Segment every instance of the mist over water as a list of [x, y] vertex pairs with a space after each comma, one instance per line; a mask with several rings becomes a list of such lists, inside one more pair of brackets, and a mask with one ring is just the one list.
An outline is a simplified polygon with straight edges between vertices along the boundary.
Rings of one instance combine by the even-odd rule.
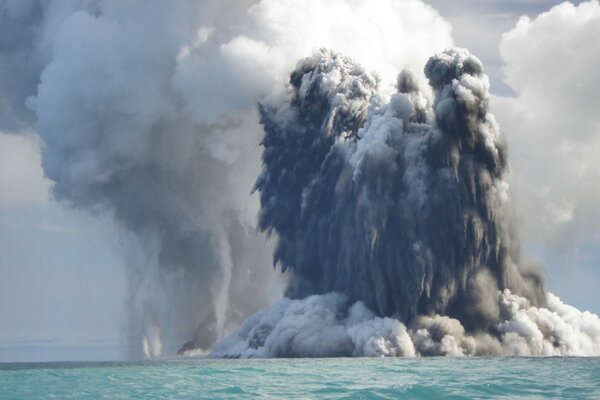
[[361, 300], [379, 315], [397, 315], [408, 322], [418, 314], [439, 313], [458, 316], [476, 329], [497, 318], [497, 307], [481, 300], [494, 297], [497, 291], [509, 288], [528, 297], [536, 305], [544, 300], [541, 279], [534, 271], [523, 272], [519, 265], [519, 254], [512, 247], [504, 207], [507, 185], [502, 179], [506, 164], [506, 148], [495, 121], [488, 109], [489, 84], [479, 61], [464, 50], [452, 49], [430, 58], [424, 69], [434, 95], [433, 101], [420, 89], [410, 72], [405, 71], [399, 76], [398, 92], [387, 99], [378, 93], [378, 78], [343, 56], [326, 51], [302, 62], [292, 74], [290, 99], [280, 107], [263, 105], [262, 122], [265, 128], [263, 170], [255, 186], [261, 193], [260, 228], [279, 235], [274, 261], [293, 271], [293, 281], [288, 293], [293, 297], [336, 291], [348, 295], [351, 300]]

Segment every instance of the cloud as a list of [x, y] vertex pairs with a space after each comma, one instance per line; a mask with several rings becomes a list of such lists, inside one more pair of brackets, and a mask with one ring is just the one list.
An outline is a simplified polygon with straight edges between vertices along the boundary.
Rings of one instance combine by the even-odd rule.
[[492, 106], [508, 139], [510, 152], [513, 187], [526, 238], [550, 243], [556, 248], [573, 252], [579, 242], [600, 241], [600, 214], [598, 207], [600, 200], [600, 158], [600, 118], [597, 111], [600, 107], [600, 42], [593, 39], [600, 35], [600, 5], [596, 0], [575, 6], [569, 2], [559, 5], [533, 19], [522, 17], [513, 29], [503, 35], [500, 48], [504, 64], [505, 81], [516, 91], [516, 98], [495, 97]]
[[432, 8], [417, 0], [390, 1], [384, 0], [375, 3], [364, 0], [334, 0], [324, 3], [311, 0], [264, 0], [249, 9], [247, 14], [238, 27], [203, 26], [181, 52], [173, 85], [181, 93], [194, 120], [202, 122], [211, 122], [233, 111], [244, 111], [255, 106], [257, 99], [282, 87], [297, 61], [312, 54], [320, 48], [333, 48], [357, 60], [368, 70], [377, 70], [384, 82], [384, 86], [393, 86], [399, 71], [407, 65], [419, 73], [430, 54], [451, 46], [450, 25]]

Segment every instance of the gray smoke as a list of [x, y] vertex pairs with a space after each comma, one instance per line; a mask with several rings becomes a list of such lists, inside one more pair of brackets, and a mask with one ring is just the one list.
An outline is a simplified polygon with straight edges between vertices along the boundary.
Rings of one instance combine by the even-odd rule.
[[399, 74], [396, 94], [387, 97], [378, 90], [378, 77], [336, 52], [324, 50], [300, 62], [290, 77], [287, 100], [261, 103], [261, 121], [265, 130], [263, 168], [255, 186], [261, 195], [260, 228], [278, 237], [274, 262], [293, 274], [285, 300], [247, 320], [238, 331], [221, 341], [211, 353], [217, 357], [268, 357], [490, 355], [597, 355], [600, 351], [600, 320], [595, 314], [579, 312], [545, 291], [538, 271], [522, 262], [515, 233], [511, 230], [507, 211], [506, 146], [488, 106], [489, 82], [478, 59], [463, 49], [452, 48], [430, 58], [424, 69], [433, 93], [433, 101], [407, 69]]
[[521, 270], [518, 251], [512, 244], [504, 203], [506, 185], [502, 179], [506, 166], [506, 149], [496, 123], [488, 108], [488, 80], [479, 61], [463, 49], [450, 49], [429, 59], [424, 69], [435, 97], [431, 104], [409, 72], [403, 72], [398, 79], [398, 92], [386, 100], [378, 92], [378, 78], [347, 58], [327, 50], [301, 62], [291, 75], [289, 100], [282, 104], [261, 104], [261, 118], [265, 128], [263, 170], [255, 186], [261, 195], [260, 228], [279, 237], [274, 261], [294, 274], [287, 294], [294, 299], [333, 291], [345, 294], [353, 302], [361, 300], [380, 316], [396, 316], [409, 323], [417, 314], [440, 314], [455, 317], [471, 330], [485, 329], [498, 318], [498, 306], [492, 300], [498, 290], [509, 289], [530, 299], [534, 305], [543, 305], [544, 293], [541, 278], [534, 272]]

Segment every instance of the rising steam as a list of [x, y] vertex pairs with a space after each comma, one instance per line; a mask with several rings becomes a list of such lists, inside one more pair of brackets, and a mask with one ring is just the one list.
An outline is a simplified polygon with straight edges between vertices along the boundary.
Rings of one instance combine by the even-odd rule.
[[53, 198], [74, 208], [113, 216], [126, 244], [129, 281], [129, 322], [126, 335], [131, 357], [155, 357], [176, 352], [189, 339], [194, 347], [209, 348], [216, 340], [279, 293], [277, 276], [270, 272], [270, 249], [254, 229], [258, 200], [249, 196], [252, 181], [260, 169], [257, 145], [261, 133], [252, 98], [248, 111], [243, 106], [247, 100], [238, 101], [237, 108], [221, 118], [217, 111], [205, 111], [203, 118], [188, 106], [198, 95], [182, 91], [189, 86], [193, 42], [199, 25], [210, 18], [207, 5], [197, 1], [178, 2], [176, 6], [167, 2], [57, 1], [1, 1], [3, 37], [1, 80], [3, 122], [38, 131], [44, 142], [42, 161], [45, 175], [54, 182]]

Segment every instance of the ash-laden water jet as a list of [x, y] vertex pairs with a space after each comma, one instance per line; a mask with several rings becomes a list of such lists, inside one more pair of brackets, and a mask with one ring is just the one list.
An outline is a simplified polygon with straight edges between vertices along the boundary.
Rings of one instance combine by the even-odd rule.
[[504, 205], [506, 184], [502, 179], [506, 166], [506, 147], [495, 120], [488, 110], [488, 80], [479, 61], [465, 50], [451, 49], [430, 59], [424, 70], [435, 96], [431, 104], [406, 71], [399, 76], [398, 92], [387, 99], [378, 93], [378, 79], [347, 58], [330, 51], [323, 51], [301, 63], [291, 76], [290, 102], [282, 105], [261, 105], [261, 116], [265, 128], [263, 170], [255, 186], [261, 195], [260, 228], [279, 237], [274, 262], [293, 271], [294, 277], [287, 295], [297, 298], [334, 291], [345, 294], [352, 301], [360, 300], [379, 315], [396, 315], [409, 322], [418, 314], [441, 314], [455, 316], [475, 329], [497, 319], [497, 313], [482, 305], [481, 299], [494, 297], [496, 291], [508, 288], [531, 299], [536, 305], [543, 302], [543, 288], [540, 276], [520, 271], [518, 254], [511, 247], [511, 238]]
[[[562, 313], [566, 307], [556, 298], [545, 293], [541, 274], [521, 261], [517, 240], [507, 212], [508, 186], [502, 178], [507, 168], [506, 145], [488, 105], [489, 81], [479, 60], [465, 49], [452, 48], [430, 58], [424, 69], [430, 87], [422, 88], [410, 71], [403, 71], [398, 77], [397, 92], [388, 96], [378, 88], [379, 78], [345, 56], [325, 49], [300, 62], [290, 77], [287, 100], [259, 104], [264, 133], [263, 169], [254, 187], [261, 195], [260, 229], [278, 237], [273, 262], [293, 275], [285, 300], [248, 320], [239, 331], [218, 344], [212, 355], [233, 357], [358, 356], [524, 354], [596, 354], [600, 349], [598, 317], [573, 310]], [[562, 331], [567, 316], [587, 320], [592, 329]]]

